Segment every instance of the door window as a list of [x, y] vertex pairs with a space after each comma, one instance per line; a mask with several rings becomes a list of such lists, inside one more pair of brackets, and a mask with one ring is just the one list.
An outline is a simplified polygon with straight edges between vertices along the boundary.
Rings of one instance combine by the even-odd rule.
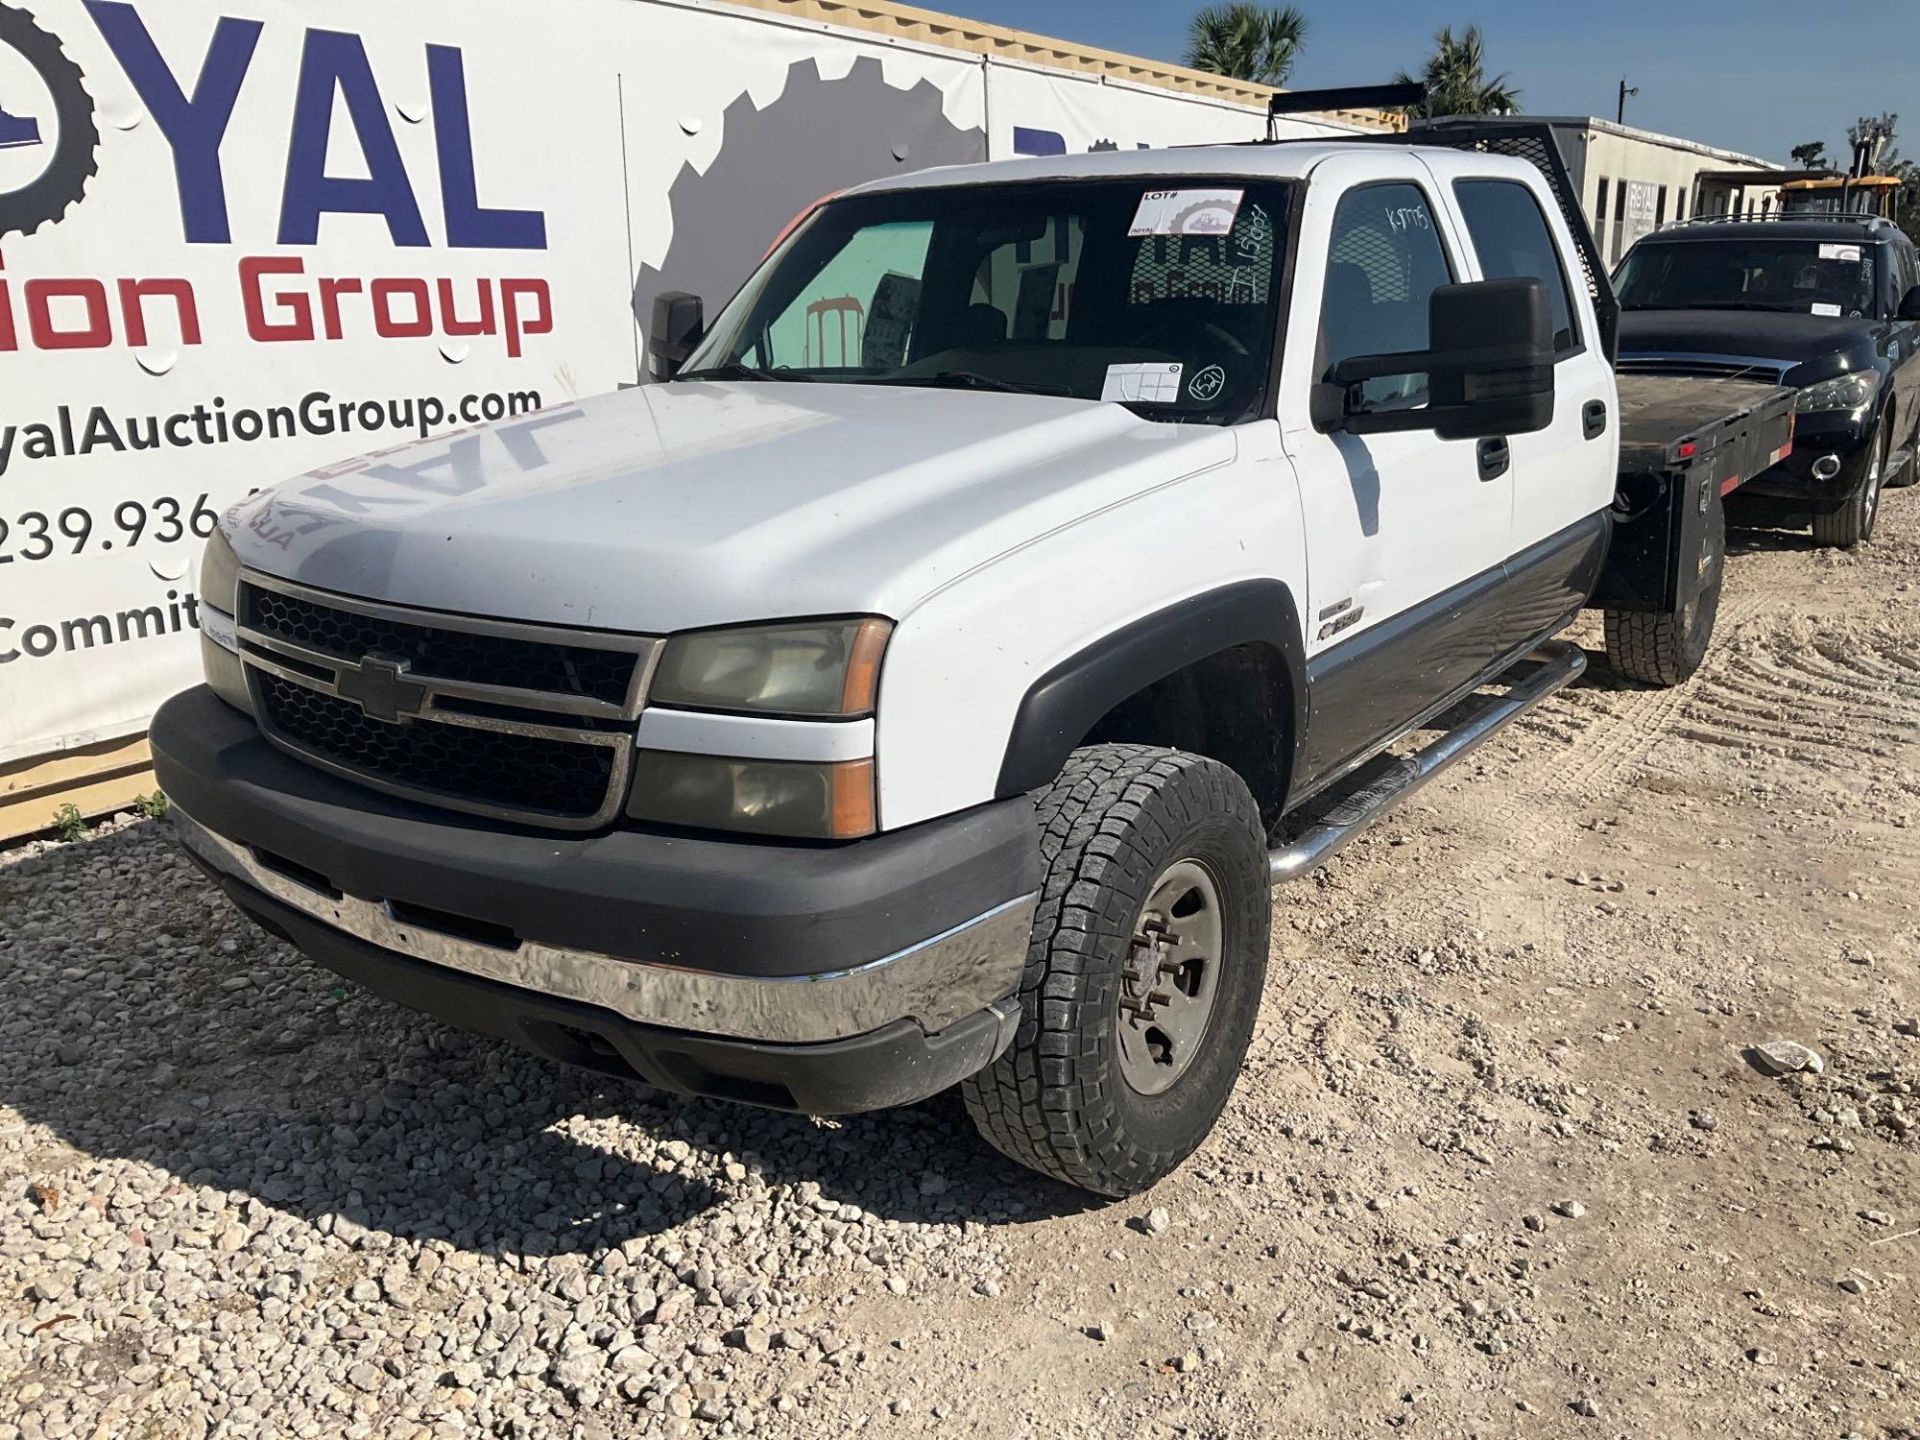
[[1469, 180], [1457, 182], [1454, 189], [1483, 272], [1487, 279], [1534, 277], [1542, 281], [1547, 290], [1556, 354], [1564, 356], [1576, 348], [1579, 342], [1570, 290], [1559, 252], [1537, 200], [1524, 184], [1503, 180]]
[[[1433, 290], [1452, 281], [1451, 269], [1426, 194], [1413, 184], [1387, 183], [1359, 187], [1342, 196], [1335, 213], [1329, 247], [1329, 265], [1322, 305], [1319, 373], [1324, 380], [1335, 363], [1357, 356], [1425, 351], [1429, 344], [1429, 301]], [[1366, 409], [1408, 408], [1428, 399], [1428, 378], [1420, 374], [1366, 381], [1360, 394]]]

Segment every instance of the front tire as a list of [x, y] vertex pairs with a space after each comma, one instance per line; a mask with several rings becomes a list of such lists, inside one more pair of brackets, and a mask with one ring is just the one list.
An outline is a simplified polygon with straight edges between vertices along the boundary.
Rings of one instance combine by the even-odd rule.
[[1883, 422], [1869, 439], [1867, 468], [1855, 492], [1838, 510], [1815, 516], [1812, 521], [1813, 540], [1821, 547], [1850, 549], [1871, 539], [1877, 515], [1891, 442], [1891, 433]]
[[1257, 804], [1239, 776], [1216, 760], [1134, 744], [1079, 749], [1038, 803], [1045, 879], [1020, 994], [1022, 1013], [1014, 1043], [994, 1065], [965, 1082], [962, 1093], [975, 1126], [990, 1144], [1023, 1165], [1090, 1192], [1117, 1198], [1143, 1191], [1182, 1163], [1206, 1138], [1225, 1106], [1248, 1048], [1264, 982], [1270, 924], [1268, 856]]

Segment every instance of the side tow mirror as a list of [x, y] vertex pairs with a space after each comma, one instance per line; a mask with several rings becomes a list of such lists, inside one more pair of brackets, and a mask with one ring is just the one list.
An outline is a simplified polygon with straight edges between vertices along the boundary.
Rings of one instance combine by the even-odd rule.
[[[1324, 384], [1315, 388], [1313, 420], [1323, 429], [1343, 429], [1356, 435], [1432, 429], [1441, 439], [1486, 438], [1536, 432], [1551, 425], [1554, 408], [1554, 349], [1551, 313], [1544, 284], [1535, 277], [1450, 284], [1436, 288], [1429, 300], [1429, 349], [1422, 351], [1354, 357], [1336, 363]], [[1364, 407], [1362, 388], [1368, 380], [1412, 375], [1427, 376], [1428, 403], [1418, 407], [1375, 411]]]
[[1896, 318], [1902, 321], [1920, 321], [1920, 285], [1916, 285], [1908, 290], [1902, 298], [1897, 310]]
[[647, 344], [650, 372], [656, 381], [670, 380], [679, 370], [704, 336], [703, 302], [700, 297], [683, 292], [664, 292], [654, 297]]

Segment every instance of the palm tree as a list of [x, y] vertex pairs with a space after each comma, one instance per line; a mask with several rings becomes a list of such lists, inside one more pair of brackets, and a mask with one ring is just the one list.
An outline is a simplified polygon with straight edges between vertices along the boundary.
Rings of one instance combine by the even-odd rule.
[[1272, 86], [1283, 85], [1292, 70], [1307, 33], [1307, 18], [1293, 5], [1278, 8], [1240, 3], [1205, 7], [1191, 20], [1185, 64], [1198, 70]]
[[1487, 79], [1485, 72], [1484, 35], [1478, 26], [1468, 26], [1457, 38], [1449, 25], [1435, 34], [1435, 50], [1417, 76], [1403, 70], [1395, 76], [1396, 83], [1424, 85], [1427, 97], [1425, 105], [1410, 107], [1410, 114], [1423, 117], [1480, 114], [1518, 114], [1520, 91], [1510, 85], [1506, 72]]

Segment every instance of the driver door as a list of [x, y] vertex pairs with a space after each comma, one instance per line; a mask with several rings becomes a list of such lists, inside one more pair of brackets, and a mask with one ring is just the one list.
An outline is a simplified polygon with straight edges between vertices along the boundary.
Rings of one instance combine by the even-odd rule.
[[[1281, 440], [1299, 475], [1308, 555], [1307, 601], [1304, 610], [1312, 722], [1302, 763], [1302, 783], [1325, 782], [1493, 664], [1499, 651], [1514, 484], [1510, 465], [1499, 464], [1500, 442], [1443, 440], [1426, 430], [1358, 436], [1314, 427], [1310, 390], [1340, 360], [1356, 355], [1416, 352], [1428, 345], [1427, 306], [1434, 288], [1467, 278], [1458, 231], [1438, 184], [1422, 163], [1407, 157], [1344, 156], [1318, 166], [1306, 202], [1280, 392]], [[1425, 403], [1424, 376], [1371, 381], [1363, 393], [1370, 408], [1401, 409]]]

